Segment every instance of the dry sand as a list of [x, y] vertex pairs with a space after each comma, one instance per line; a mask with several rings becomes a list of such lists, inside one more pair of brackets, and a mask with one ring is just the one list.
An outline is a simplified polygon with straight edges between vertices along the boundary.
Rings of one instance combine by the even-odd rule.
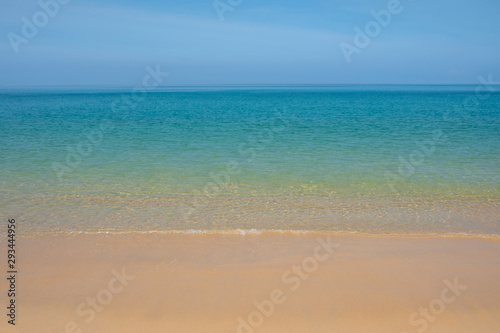
[[[486, 239], [370, 237], [319, 234], [297, 235], [260, 234], [256, 235], [149, 234], [112, 235], [42, 236], [18, 240], [17, 320], [15, 328], [8, 325], [5, 314], [0, 325], [2, 332], [52, 333], [71, 332], [114, 333], [184, 332], [188, 333], [263, 332], [284, 333], [303, 332], [320, 333], [345, 332], [398, 333], [402, 332], [477, 333], [500, 332], [500, 241]], [[341, 246], [337, 248], [326, 246], [328, 238]], [[4, 291], [9, 288], [3, 278], [0, 287]], [[2, 252], [6, 253], [6, 242], [1, 243]], [[260, 311], [254, 302], [260, 303]]]

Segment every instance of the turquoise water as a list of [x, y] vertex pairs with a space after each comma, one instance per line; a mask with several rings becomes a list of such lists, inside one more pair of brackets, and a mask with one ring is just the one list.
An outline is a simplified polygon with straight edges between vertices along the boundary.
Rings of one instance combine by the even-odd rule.
[[35, 231], [54, 230], [118, 230], [253, 229], [357, 231], [364, 232], [452, 233], [456, 232], [500, 234], [500, 144], [500, 88], [475, 94], [475, 86], [355, 86], [247, 87], [199, 87], [165, 89], [134, 96], [128, 88], [104, 89], [42, 89], [0, 91], [1, 203], [4, 214], [24, 219], [26, 229]]

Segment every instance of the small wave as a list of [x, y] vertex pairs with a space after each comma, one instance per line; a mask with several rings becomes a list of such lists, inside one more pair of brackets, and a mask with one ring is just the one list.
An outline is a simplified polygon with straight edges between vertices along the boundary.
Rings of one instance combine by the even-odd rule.
[[183, 229], [161, 230], [84, 230], [80, 231], [48, 230], [39, 231], [28, 234], [24, 234], [23, 237], [30, 238], [34, 238], [42, 236], [66, 236], [89, 235], [108, 235], [110, 236], [117, 235], [185, 235], [241, 236], [262, 235], [329, 235], [341, 237], [342, 236], [368, 237], [385, 238], [457, 238], [486, 239], [500, 241], [500, 235], [496, 234], [452, 233], [394, 233], [346, 231], [316, 230], [297, 230], [275, 229], [258, 229], [254, 228], [248, 229], [239, 229]]

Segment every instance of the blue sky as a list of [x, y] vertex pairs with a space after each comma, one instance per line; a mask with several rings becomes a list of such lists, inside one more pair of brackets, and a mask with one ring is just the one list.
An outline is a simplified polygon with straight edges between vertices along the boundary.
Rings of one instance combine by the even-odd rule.
[[[164, 85], [230, 84], [316, 84], [371, 83], [476, 83], [479, 75], [493, 74], [494, 81], [500, 81], [500, 0], [400, 0], [401, 13], [391, 15], [391, 21], [371, 38], [370, 44], [352, 55], [348, 64], [339, 45], [343, 42], [354, 46], [355, 27], [365, 30], [367, 23], [374, 20], [370, 11], [387, 10], [389, 0], [352, 1], [344, 0], [266, 0], [219, 0], [233, 9], [224, 13], [224, 20], [220, 19], [212, 0], [190, 0], [96, 1], [74, 0], [59, 5], [58, 12], [39, 27], [35, 37], [24, 38], [22, 17], [32, 23], [34, 15], [42, 10], [37, 0], [0, 0], [0, 86], [69, 85], [134, 85], [141, 82], [146, 66], [159, 66], [171, 74]], [[24, 39], [15, 53], [11, 42], [13, 34]], [[57, 0], [40, 0], [45, 3]]]

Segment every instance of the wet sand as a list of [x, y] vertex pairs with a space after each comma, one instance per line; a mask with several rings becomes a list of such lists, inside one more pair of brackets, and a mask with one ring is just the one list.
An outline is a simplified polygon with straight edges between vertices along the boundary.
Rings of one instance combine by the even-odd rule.
[[[347, 332], [436, 332], [443, 333], [476, 332], [500, 332], [500, 241], [491, 239], [370, 237], [320, 234], [295, 235], [287, 234], [208, 235], [202, 234], [103, 234], [83, 235], [40, 236], [18, 239], [18, 288], [16, 328], [9, 326], [3, 314], [2, 332], [38, 332], [42, 333], [81, 332], [103, 333], [154, 332], [224, 333], [228, 332], [312, 332], [316, 333]], [[1, 279], [0, 289], [7, 290], [7, 280]], [[2, 252], [6, 252], [6, 243], [1, 241]]]

